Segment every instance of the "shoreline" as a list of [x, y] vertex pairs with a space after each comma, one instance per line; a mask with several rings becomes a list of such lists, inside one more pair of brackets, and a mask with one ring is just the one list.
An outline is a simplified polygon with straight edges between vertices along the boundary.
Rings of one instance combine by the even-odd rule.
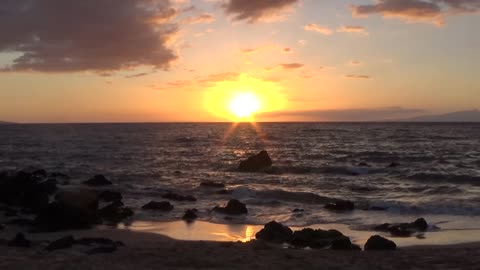
[[[395, 251], [349, 251], [286, 249], [280, 245], [268, 244], [261, 241], [252, 241], [247, 243], [231, 242], [196, 241], [183, 241], [156, 234], [118, 229], [95, 229], [82, 231], [68, 231], [55, 233], [27, 234], [37, 245], [29, 249], [9, 247], [0, 244], [0, 269], [83, 269], [157, 269], [257, 269], [273, 268], [286, 269], [314, 269], [320, 265], [327, 269], [402, 269], [406, 266], [417, 269], [477, 269], [480, 262], [480, 242], [453, 245], [402, 247]], [[76, 237], [106, 237], [116, 241], [121, 241], [125, 244], [116, 251], [108, 254], [86, 255], [76, 247], [50, 252], [44, 250], [46, 238], [58, 238], [72, 233]]]

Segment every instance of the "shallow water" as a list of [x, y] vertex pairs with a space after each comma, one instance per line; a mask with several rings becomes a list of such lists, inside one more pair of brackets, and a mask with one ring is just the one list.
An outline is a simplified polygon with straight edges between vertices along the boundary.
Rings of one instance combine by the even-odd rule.
[[[72, 175], [71, 184], [75, 186], [95, 174], [104, 174], [116, 184], [112, 188], [123, 192], [125, 204], [136, 208], [136, 221], [172, 221], [180, 219], [185, 209], [198, 208], [200, 220], [216, 223], [261, 224], [273, 220], [300, 227], [315, 224], [347, 224], [352, 230], [361, 231], [370, 225], [386, 222], [410, 222], [421, 216], [443, 228], [454, 224], [457, 229], [480, 228], [480, 124], [326, 123], [263, 123], [256, 126], [241, 123], [233, 130], [231, 124], [186, 124], [95, 124], [73, 125], [0, 125], [0, 169], [19, 170], [29, 165]], [[235, 171], [239, 161], [265, 148], [271, 155], [278, 174], [242, 173]], [[173, 203], [176, 207], [171, 213], [163, 214], [140, 210], [141, 206], [151, 200], [158, 200], [168, 190], [196, 196], [198, 201], [194, 203]], [[247, 204], [249, 215], [228, 220], [210, 210], [216, 205], [223, 204], [234, 196]], [[346, 213], [327, 212], [322, 205], [333, 198], [353, 200], [360, 210]], [[234, 194], [216, 194], [217, 190], [200, 188], [199, 183], [206, 180], [224, 182]], [[386, 207], [387, 211], [365, 211], [371, 206]], [[292, 213], [295, 208], [305, 209], [304, 213]], [[392, 162], [399, 163], [397, 167], [387, 167]], [[359, 166], [363, 162], [369, 166]]]

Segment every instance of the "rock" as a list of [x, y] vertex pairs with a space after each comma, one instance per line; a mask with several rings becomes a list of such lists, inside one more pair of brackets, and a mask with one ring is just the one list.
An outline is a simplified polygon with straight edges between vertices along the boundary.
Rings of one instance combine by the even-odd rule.
[[43, 231], [57, 231], [73, 229], [85, 229], [89, 228], [93, 225], [98, 223], [97, 213], [98, 207], [98, 197], [96, 192], [88, 190], [77, 190], [73, 191], [63, 191], [57, 194], [55, 198], [55, 202], [49, 204], [47, 208], [40, 212], [35, 221], [38, 230]]
[[384, 238], [378, 235], [374, 235], [369, 238], [364, 247], [364, 250], [395, 250], [396, 248], [396, 244], [392, 241]]
[[354, 203], [350, 201], [342, 200], [337, 200], [337, 201], [330, 203], [326, 204], [324, 207], [325, 209], [335, 211], [343, 211], [354, 210]]
[[117, 246], [116, 245], [112, 245], [110, 246], [102, 246], [94, 248], [86, 252], [87, 255], [93, 255], [98, 254], [111, 253], [117, 250]]
[[420, 218], [411, 223], [411, 226], [416, 228], [417, 230], [422, 231], [426, 231], [428, 228], [428, 224], [424, 218]]
[[371, 166], [367, 163], [365, 162], [361, 162], [356, 166], [363, 167], [369, 167]]
[[192, 221], [198, 218], [197, 214], [198, 210], [196, 209], [190, 209], [186, 210], [182, 218], [184, 220], [188, 221]]
[[22, 233], [17, 233], [14, 239], [13, 239], [8, 242], [8, 246], [21, 247], [27, 248], [31, 246], [31, 241], [25, 238], [25, 235]]
[[201, 187], [212, 188], [225, 188], [225, 184], [224, 183], [209, 181], [204, 181], [206, 182], [201, 182], [200, 185]]
[[240, 202], [240, 201], [233, 199], [229, 201], [225, 207], [221, 207], [217, 206], [212, 210], [229, 215], [237, 215], [246, 214], [249, 212], [248, 211], [245, 204]]
[[90, 246], [95, 244], [104, 245], [109, 245], [124, 246], [124, 244], [123, 243], [119, 241], [116, 241], [106, 238], [99, 237], [95, 238], [91, 237], [87, 237], [85, 238], [81, 238], [75, 241], [75, 243], [81, 245]]
[[73, 236], [71, 235], [69, 235], [54, 241], [49, 244], [45, 249], [48, 251], [52, 251], [62, 249], [70, 248], [75, 244], [75, 240]]
[[57, 180], [53, 179], [49, 179], [45, 181], [38, 184], [38, 188], [41, 192], [46, 194], [51, 195], [57, 190]]
[[112, 185], [112, 182], [108, 180], [105, 176], [101, 175], [95, 175], [94, 177], [84, 182], [83, 183], [87, 185], [94, 186], [99, 186]]
[[346, 236], [339, 236], [338, 238], [331, 241], [331, 245], [330, 249], [335, 250], [361, 250], [361, 248], [359, 246], [352, 244], [350, 238]]
[[223, 190], [219, 190], [215, 192], [216, 194], [223, 195], [228, 195], [233, 193], [233, 192], [232, 190], [222, 189]]
[[5, 225], [1, 224], [0, 225], [0, 231], [5, 229]]
[[373, 206], [371, 207], [367, 210], [374, 211], [385, 211], [389, 208], [387, 207]]
[[247, 160], [242, 160], [238, 168], [240, 171], [251, 172], [256, 172], [268, 170], [272, 165], [273, 164], [271, 159], [267, 151], [263, 150], [258, 154], [253, 156], [249, 156]]
[[293, 233], [293, 231], [288, 227], [276, 222], [277, 221], [271, 221], [265, 225], [263, 229], [256, 233], [255, 237], [258, 239], [263, 240], [268, 242], [279, 243], [285, 243], [290, 241], [292, 237]]
[[106, 191], [101, 192], [99, 196], [99, 199], [105, 202], [120, 202], [123, 198], [122, 194], [119, 192], [106, 190]]
[[[329, 231], [319, 229], [315, 230], [308, 228], [299, 231], [295, 231], [293, 234], [291, 243], [295, 246], [300, 247], [309, 247], [315, 249], [325, 248], [331, 246], [333, 242], [338, 240], [345, 241], [343, 234], [338, 231], [334, 230], [327, 230]], [[338, 248], [345, 244], [339, 242], [336, 244]]]
[[194, 197], [190, 195], [183, 195], [177, 194], [170, 192], [162, 196], [162, 198], [171, 200], [176, 201], [195, 201], [198, 200]]
[[65, 179], [70, 179], [70, 176], [67, 175], [62, 173], [56, 172], [54, 172], [50, 174], [50, 177], [57, 178], [61, 178], [67, 180]]
[[146, 204], [147, 205], [142, 206], [142, 209], [149, 210], [156, 210], [165, 211], [169, 211], [173, 210], [174, 206], [169, 202], [165, 201], [160, 202], [152, 201]]
[[395, 162], [392, 162], [386, 167], [390, 168], [394, 168], [399, 166], [401, 165]]
[[46, 178], [48, 174], [47, 174], [46, 170], [42, 169], [39, 169], [34, 171], [33, 170], [32, 175], [33, 175], [37, 177], [44, 178]]
[[123, 207], [123, 203], [115, 203], [115, 202], [106, 206], [98, 211], [98, 213], [100, 217], [101, 218], [108, 223], [111, 223], [116, 224], [134, 215], [134, 211], [127, 207]]
[[297, 208], [291, 211], [294, 213], [302, 213], [306, 210]]
[[392, 236], [401, 237], [409, 237], [413, 235], [414, 233], [419, 232], [423, 232], [427, 230], [428, 228], [428, 224], [424, 218], [420, 218], [411, 223], [400, 223], [392, 224], [386, 223], [374, 227], [374, 230], [379, 231], [389, 232]]

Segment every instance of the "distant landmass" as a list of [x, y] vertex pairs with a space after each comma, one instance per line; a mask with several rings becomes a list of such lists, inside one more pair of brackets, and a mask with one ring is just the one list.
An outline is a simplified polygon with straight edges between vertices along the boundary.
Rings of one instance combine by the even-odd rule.
[[0, 121], [0, 125], [5, 124], [15, 124], [12, 122]]
[[437, 115], [429, 115], [416, 117], [407, 119], [403, 119], [402, 121], [413, 122], [480, 122], [480, 110], [472, 110], [468, 111], [461, 111], [443, 114]]

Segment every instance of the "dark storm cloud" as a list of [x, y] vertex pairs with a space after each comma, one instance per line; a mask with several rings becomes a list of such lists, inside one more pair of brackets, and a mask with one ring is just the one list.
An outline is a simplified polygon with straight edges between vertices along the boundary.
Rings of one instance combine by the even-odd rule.
[[445, 16], [466, 13], [478, 12], [480, 9], [480, 0], [379, 0], [376, 4], [364, 5], [352, 5], [352, 11], [354, 15], [358, 15], [381, 14], [387, 17], [399, 17], [408, 20], [424, 20], [431, 21], [438, 24], [442, 24]]
[[100, 72], [132, 68], [138, 66], [145, 65], [160, 69], [168, 69], [171, 63], [178, 58], [175, 54], [167, 45], [177, 32], [177, 26], [170, 21], [177, 14], [168, 0], [8, 0], [0, 0], [0, 52], [11, 52], [21, 54], [10, 64], [1, 71], [27, 71], [58, 72], [93, 71]]
[[227, 14], [233, 15], [233, 19], [240, 21], [244, 20], [250, 23], [253, 23], [274, 17], [282, 13], [284, 9], [288, 8], [292, 6], [300, 0], [229, 0], [222, 5]]
[[294, 111], [283, 111], [264, 113], [260, 115], [260, 117], [269, 118], [291, 118], [312, 121], [376, 121], [400, 119], [406, 117], [414, 116], [425, 112], [424, 110], [418, 109], [411, 109], [399, 107], [385, 107], [387, 108], [369, 109], [349, 109], [327, 110]]

